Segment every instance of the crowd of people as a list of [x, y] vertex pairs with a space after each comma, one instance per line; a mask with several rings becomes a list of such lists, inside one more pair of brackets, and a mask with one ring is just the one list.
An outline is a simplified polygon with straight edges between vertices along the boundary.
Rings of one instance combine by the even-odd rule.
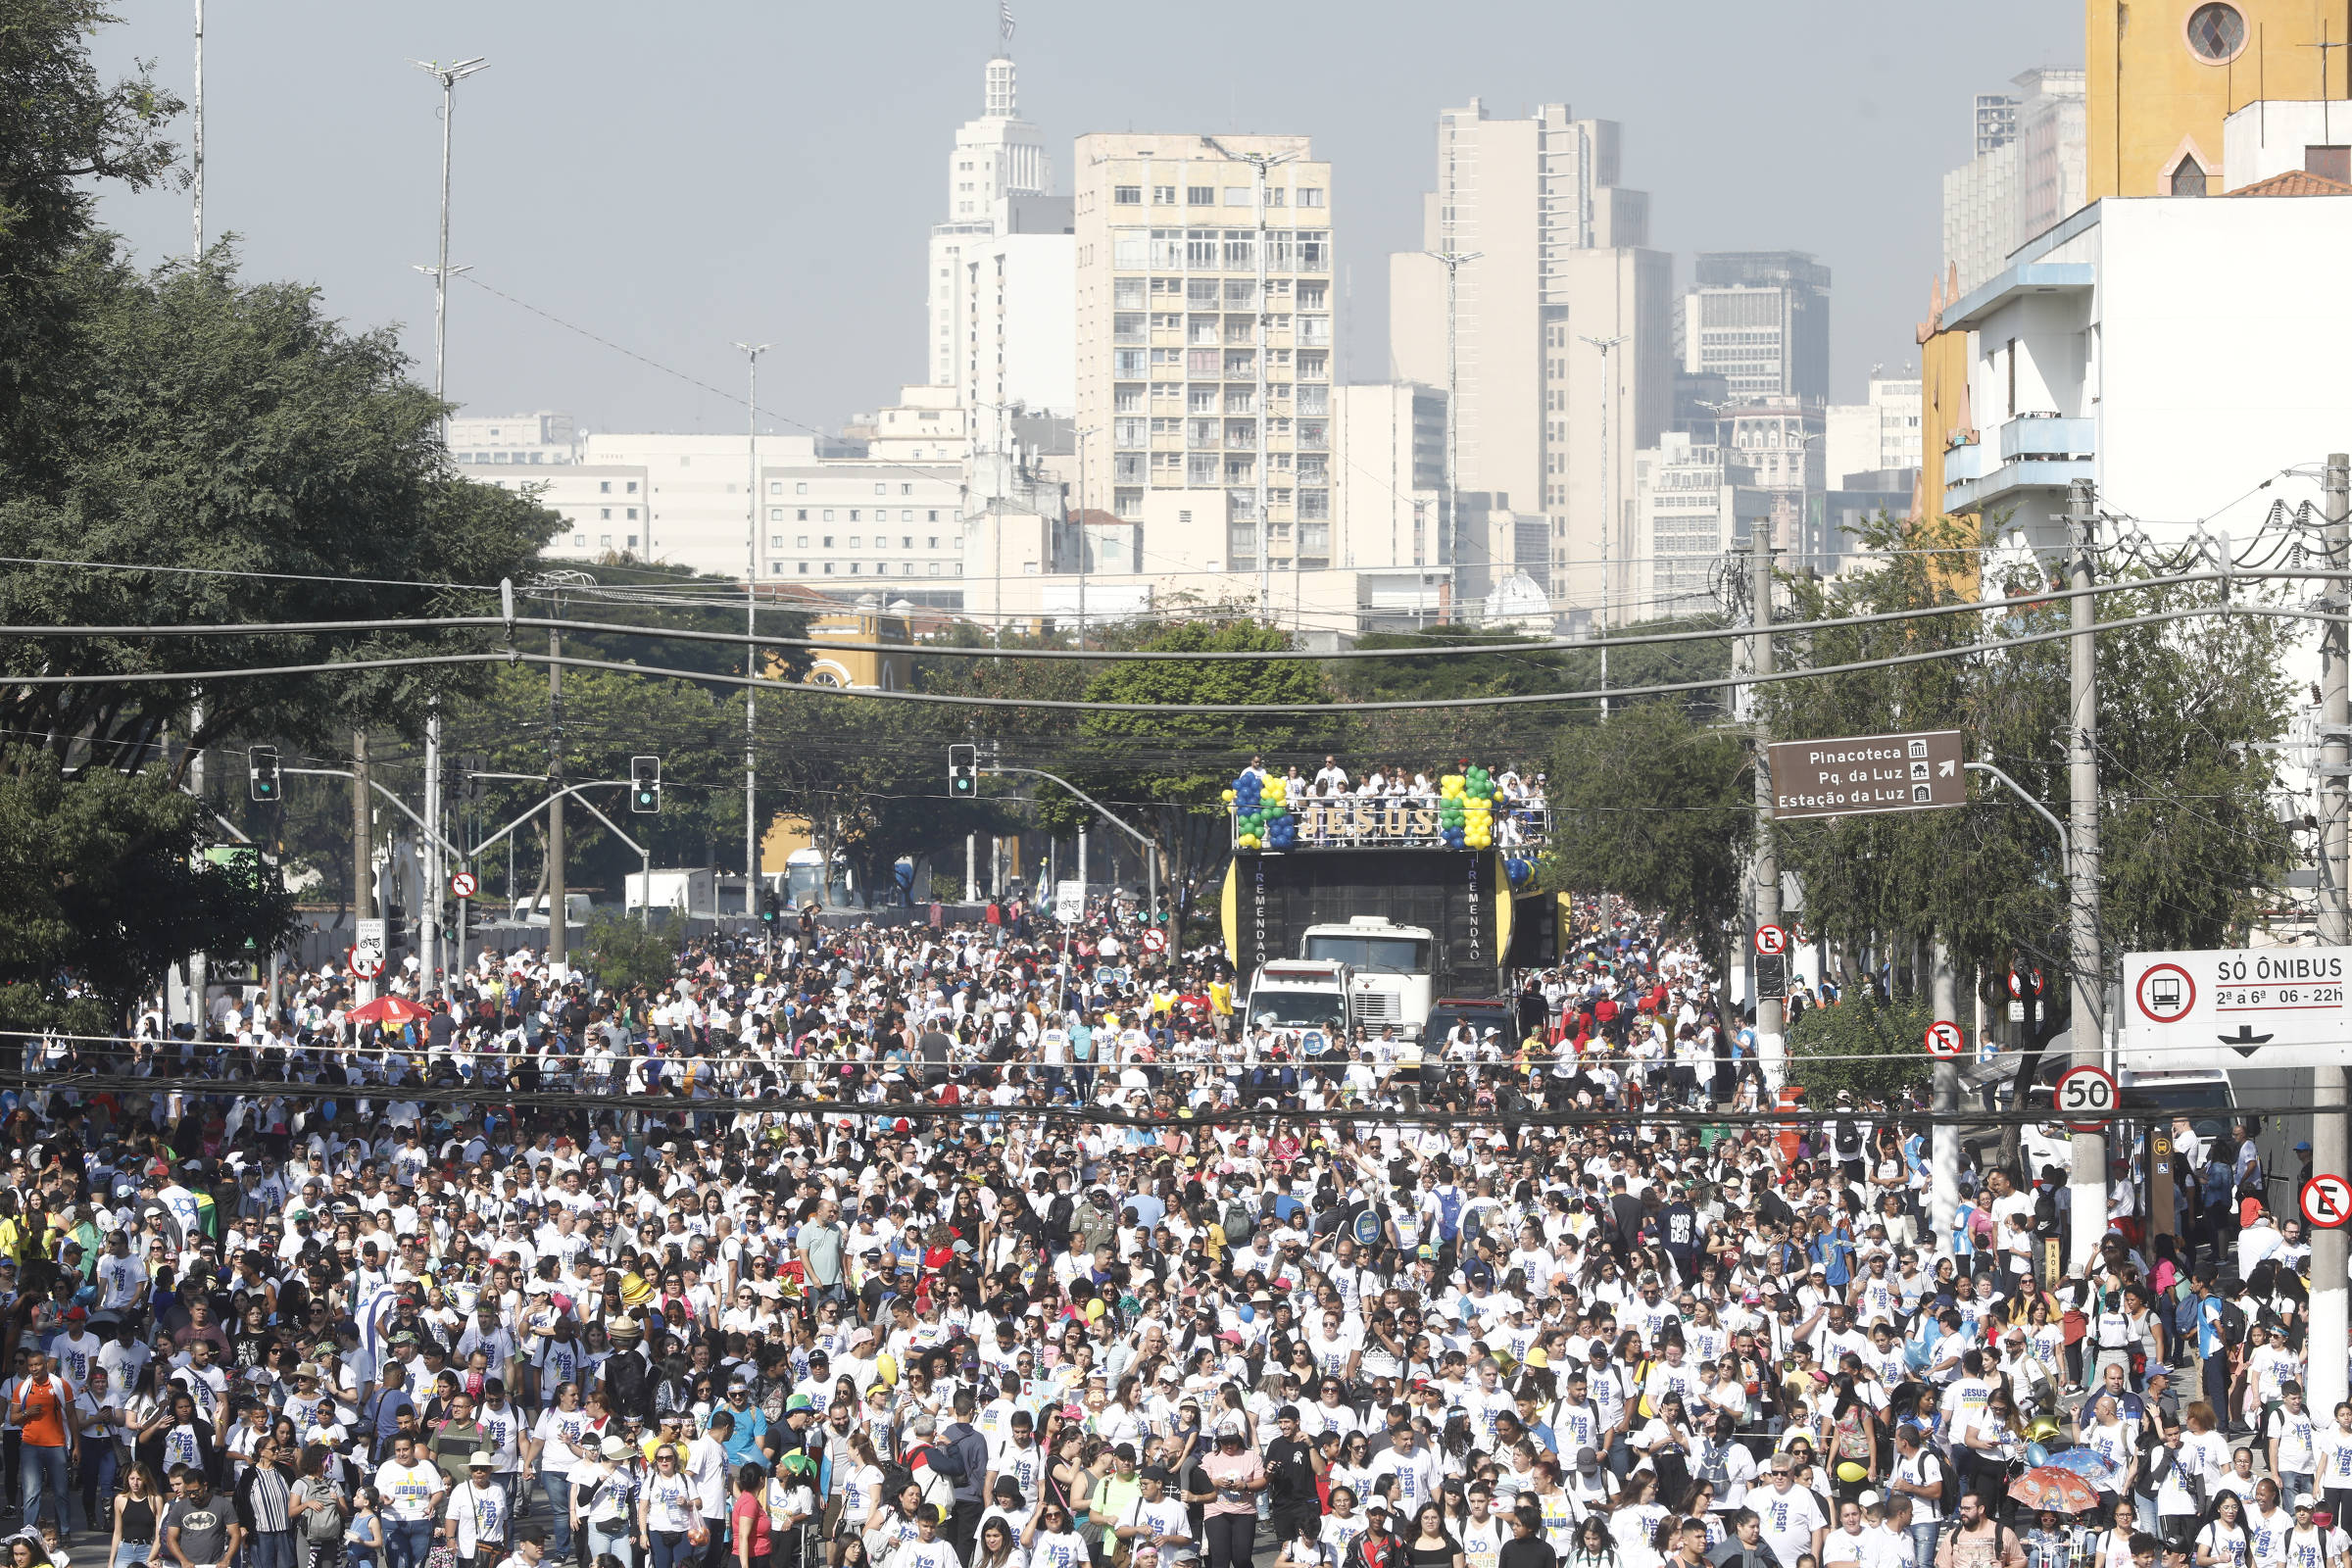
[[[14, 1355], [0, 1397], [17, 1565], [82, 1557], [85, 1568], [1232, 1568], [1271, 1553], [1284, 1568], [2342, 1568], [2352, 1485], [2352, 1411], [2307, 1407], [2299, 1238], [2266, 1218], [2235, 1129], [2180, 1146], [2188, 1187], [2222, 1170], [2228, 1224], [2154, 1235], [2128, 1167], [2103, 1246], [2052, 1268], [2044, 1242], [2065, 1236], [2065, 1139], [2028, 1130], [2014, 1167], [1972, 1156], [1955, 1224], [1936, 1225], [1916, 1108], [1837, 1098], [1818, 1120], [1760, 1117], [1755, 1061], [1694, 951], [1631, 915], [1586, 910], [1561, 965], [1530, 979], [1502, 1031], [1355, 1040], [1318, 1059], [1248, 1018], [1214, 949], [1152, 956], [1133, 924], [1084, 928], [1067, 944], [997, 930], [853, 927], [691, 943], [660, 983], [621, 985], [528, 953], [483, 956], [460, 976], [395, 975], [369, 1017], [347, 974], [291, 975], [275, 996], [218, 998], [200, 1030], [137, 1019], [120, 1041], [28, 1041], [55, 1080], [18, 1091], [0, 1131], [0, 1286]], [[2053, 1458], [2077, 1466], [2080, 1495], [2020, 1492]]]

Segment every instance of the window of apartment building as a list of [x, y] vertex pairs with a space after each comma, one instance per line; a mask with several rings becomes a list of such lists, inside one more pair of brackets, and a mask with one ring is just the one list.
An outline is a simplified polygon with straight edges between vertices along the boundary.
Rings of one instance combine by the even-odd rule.
[[1326, 205], [1326, 191], [1320, 187], [1302, 187], [1298, 190], [1298, 206], [1303, 208], [1319, 209]]
[[583, 533], [577, 533], [573, 535], [572, 544], [574, 548], [586, 548], [587, 536]]
[[1302, 281], [1298, 284], [1296, 295], [1297, 308], [1302, 311], [1320, 311], [1328, 308], [1328, 285], [1320, 282]]
[[826, 562], [822, 564], [822, 573], [830, 575], [835, 573], [835, 564], [831, 562]]
[[1197, 415], [1217, 413], [1219, 392], [1215, 386], [1196, 386], [1190, 389], [1188, 405], [1190, 412]]
[[806, 575], [809, 573], [809, 564], [806, 562], [802, 562], [798, 564], [798, 573], [802, 575]]
[[602, 508], [600, 511], [600, 520], [611, 520], [612, 512], [612, 508]]
[[599, 534], [599, 548], [611, 550], [612, 536], [609, 534]]
[[1118, 229], [1113, 231], [1113, 268], [1120, 270], [1145, 270], [1150, 265], [1151, 248], [1148, 230], [1139, 229]]
[[939, 562], [929, 563], [928, 574], [935, 577], [941, 575], [941, 569]]
[[784, 514], [784, 508], [773, 508], [768, 510], [770, 521], [782, 521]]
[[935, 550], [939, 549], [939, 541], [937, 536], [929, 536], [926, 542], [926, 548], [930, 550]]
[[603, 494], [610, 494], [612, 490], [612, 484], [610, 480], [599, 482], [599, 492]]
[[1176, 187], [1169, 185], [1153, 185], [1152, 190], [1152, 204], [1162, 206], [1171, 206], [1176, 204]]
[[[902, 483], [900, 490], [901, 496], [911, 496], [912, 492], [912, 487], [911, 483]], [[878, 490], [878, 493], [884, 493]]]
[[1141, 277], [1115, 277], [1113, 281], [1113, 308], [1121, 310], [1140, 310], [1145, 307], [1147, 294], [1146, 286], [1147, 280]]
[[1249, 186], [1224, 186], [1224, 204], [1228, 206], [1249, 207], [1253, 206], [1252, 188]]
[[834, 548], [835, 536], [831, 535], [825, 535], [821, 537], [821, 548], [830, 549]]
[[1145, 413], [1145, 395], [1143, 386], [1133, 385], [1121, 385], [1114, 389], [1113, 412], [1119, 414]]
[[913, 542], [911, 536], [902, 536], [902, 543], [901, 548], [905, 550], [911, 550], [913, 547]]
[[768, 494], [772, 496], [782, 494], [782, 481], [768, 481]]
[[848, 543], [848, 548], [854, 550], [861, 548], [860, 536], [849, 536]]
[[1119, 185], [1114, 187], [1114, 205], [1142, 205], [1142, 188], [1137, 185]]
[[932, 510], [927, 513], [927, 520], [931, 522], [936, 523], [939, 519], [939, 514], [937, 510]]
[[795, 489], [795, 493], [801, 495], [805, 495], [808, 493], [808, 487], [807, 481], [796, 482]]
[[1188, 341], [1199, 345], [1215, 345], [1218, 341], [1219, 318], [1212, 316], [1196, 316], [1189, 318]]
[[795, 549], [806, 549], [808, 546], [808, 535], [795, 535]]
[[1215, 187], [1209, 186], [1193, 185], [1187, 187], [1187, 204], [1199, 206], [1215, 206], [1217, 194]]

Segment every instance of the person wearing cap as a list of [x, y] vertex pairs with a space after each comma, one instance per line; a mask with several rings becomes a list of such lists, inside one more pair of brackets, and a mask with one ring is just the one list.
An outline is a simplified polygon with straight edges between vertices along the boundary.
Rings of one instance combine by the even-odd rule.
[[1228, 1424], [1219, 1430], [1214, 1450], [1199, 1462], [1211, 1490], [1202, 1499], [1208, 1568], [1250, 1568], [1256, 1525], [1257, 1495], [1267, 1490], [1268, 1482], [1261, 1455], [1245, 1446], [1245, 1432], [1237, 1425]]
[[498, 1454], [485, 1448], [467, 1456], [466, 1479], [454, 1485], [448, 1495], [440, 1536], [454, 1548], [461, 1568], [495, 1568], [506, 1552], [513, 1519], [512, 1494], [497, 1480]]

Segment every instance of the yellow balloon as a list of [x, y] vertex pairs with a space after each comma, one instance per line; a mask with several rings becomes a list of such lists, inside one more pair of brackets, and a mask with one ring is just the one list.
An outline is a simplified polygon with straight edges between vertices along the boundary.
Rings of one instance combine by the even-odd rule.
[[1235, 790], [1227, 789], [1222, 794], [1222, 800], [1226, 803], [1230, 804], [1235, 802], [1237, 798]]
[[1094, 1298], [1089, 1301], [1086, 1308], [1086, 1315], [1089, 1321], [1099, 1321], [1103, 1315], [1103, 1302], [1099, 1298]]
[[1862, 1482], [1868, 1475], [1867, 1468], [1854, 1460], [1848, 1460], [1838, 1465], [1836, 1474], [1840, 1481], [1850, 1485]]

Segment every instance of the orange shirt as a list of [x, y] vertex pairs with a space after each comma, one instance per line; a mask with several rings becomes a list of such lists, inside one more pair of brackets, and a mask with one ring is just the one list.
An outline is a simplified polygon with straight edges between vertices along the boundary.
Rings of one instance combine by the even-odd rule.
[[70, 1384], [54, 1373], [36, 1382], [21, 1381], [14, 1402], [16, 1412], [22, 1421], [24, 1444], [45, 1447], [62, 1447], [66, 1446], [63, 1406], [74, 1397]]

